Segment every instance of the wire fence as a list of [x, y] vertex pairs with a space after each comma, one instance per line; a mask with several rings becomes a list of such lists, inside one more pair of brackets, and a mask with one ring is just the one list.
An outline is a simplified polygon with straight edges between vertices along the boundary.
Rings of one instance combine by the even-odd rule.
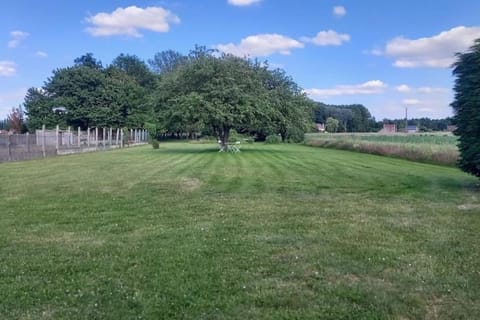
[[4, 133], [0, 133], [0, 162], [27, 160], [31, 159], [86, 152], [108, 150], [147, 143], [148, 139], [148, 132], [143, 129], [98, 128], [89, 128], [83, 132], [79, 129], [73, 130], [70, 128], [63, 130], [58, 127], [54, 130], [46, 130], [45, 127], [32, 133], [20, 134]]

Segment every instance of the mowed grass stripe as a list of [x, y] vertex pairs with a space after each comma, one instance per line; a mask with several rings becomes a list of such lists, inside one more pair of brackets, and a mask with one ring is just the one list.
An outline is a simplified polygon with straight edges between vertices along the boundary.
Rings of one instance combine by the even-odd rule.
[[0, 177], [16, 182], [13, 187], [0, 186], [0, 202], [4, 205], [0, 215], [0, 318], [67, 318], [71, 319], [166, 318], [262, 318], [336, 319], [353, 317], [366, 319], [401, 318], [471, 318], [479, 312], [478, 270], [480, 266], [478, 230], [480, 226], [477, 180], [454, 169], [354, 153], [292, 145], [245, 145], [239, 154], [218, 153], [215, 145], [165, 143], [157, 150], [145, 147], [27, 162], [0, 164]]

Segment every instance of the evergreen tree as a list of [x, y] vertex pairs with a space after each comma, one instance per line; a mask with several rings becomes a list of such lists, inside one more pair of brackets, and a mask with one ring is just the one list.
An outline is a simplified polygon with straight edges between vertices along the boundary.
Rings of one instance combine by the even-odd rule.
[[459, 144], [460, 158], [458, 164], [462, 170], [475, 176], [480, 177], [480, 39], [477, 39], [472, 47], [466, 53], [457, 53], [457, 60], [453, 66], [453, 73], [456, 77], [454, 89], [455, 93], [454, 101], [451, 105], [454, 110], [454, 122], [457, 127], [455, 134], [459, 136]]

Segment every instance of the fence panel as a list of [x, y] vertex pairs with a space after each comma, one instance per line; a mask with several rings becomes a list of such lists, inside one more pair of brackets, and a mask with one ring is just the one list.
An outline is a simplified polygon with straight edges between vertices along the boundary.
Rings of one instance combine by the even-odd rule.
[[90, 128], [85, 131], [67, 129], [62, 131], [58, 126], [55, 130], [36, 130], [35, 134], [0, 134], [0, 162], [16, 161], [85, 152], [108, 150], [116, 148], [120, 148], [126, 145], [138, 145], [147, 143], [147, 131], [143, 129], [128, 129], [127, 133], [118, 128]]

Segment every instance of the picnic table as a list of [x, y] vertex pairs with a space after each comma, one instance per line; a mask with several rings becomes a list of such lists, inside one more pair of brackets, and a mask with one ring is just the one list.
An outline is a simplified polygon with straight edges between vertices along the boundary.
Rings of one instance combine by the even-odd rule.
[[221, 145], [221, 141], [218, 141], [220, 150], [218, 151], [221, 152], [229, 152], [236, 153], [240, 152], [240, 141], [238, 141], [231, 143], [227, 143], [226, 148]]

